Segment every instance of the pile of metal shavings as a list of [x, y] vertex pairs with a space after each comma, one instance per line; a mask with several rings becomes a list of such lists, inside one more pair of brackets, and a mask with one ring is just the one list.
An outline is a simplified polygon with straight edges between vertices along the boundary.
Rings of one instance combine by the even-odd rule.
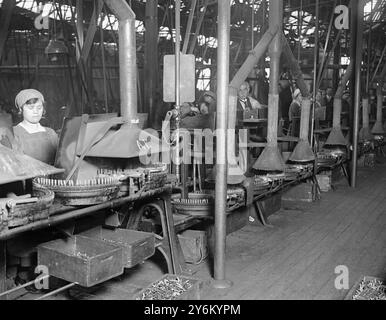
[[174, 300], [193, 287], [191, 280], [185, 279], [179, 277], [174, 278], [168, 278], [158, 281], [154, 283], [142, 293], [142, 295], [135, 300]]
[[369, 280], [363, 279], [358, 288], [354, 294], [352, 298], [354, 300], [386, 300], [386, 284], [385, 286], [381, 280], [375, 279]]
[[254, 178], [254, 185], [257, 186], [269, 186], [269, 185], [272, 181], [273, 180], [265, 176], [261, 176], [255, 175]]
[[227, 196], [227, 209], [229, 210], [233, 210], [237, 208], [245, 205], [246, 198], [246, 194], [244, 189], [240, 187], [229, 187], [228, 185]]
[[77, 258], [88, 261], [89, 260], [92, 258], [86, 254], [88, 253], [86, 253], [78, 252], [76, 255]]

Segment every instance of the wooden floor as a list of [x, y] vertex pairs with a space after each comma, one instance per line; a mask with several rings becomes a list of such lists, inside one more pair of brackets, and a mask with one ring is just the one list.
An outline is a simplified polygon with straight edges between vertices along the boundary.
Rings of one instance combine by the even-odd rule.
[[337, 290], [334, 285], [336, 277], [335, 268], [342, 265], [347, 266], [349, 273], [349, 287], [353, 286], [358, 279], [364, 275], [386, 277], [386, 165], [379, 165], [374, 169], [362, 169], [359, 174], [358, 189], [351, 190], [346, 183], [338, 187], [336, 191], [323, 194], [322, 200], [310, 205], [306, 209], [299, 211], [284, 210], [270, 219], [275, 228], [268, 228], [260, 226], [248, 226], [228, 238], [227, 247], [227, 278], [235, 283], [230, 289], [225, 291], [208, 289], [204, 296], [208, 299], [234, 299], [238, 300], [261, 299], [343, 299], [349, 290]]
[[[376, 169], [361, 169], [358, 178], [358, 188], [354, 190], [347, 186], [347, 181], [343, 180], [335, 191], [322, 194], [322, 200], [308, 205], [298, 210], [283, 210], [269, 218], [274, 228], [264, 227], [260, 223], [251, 224], [227, 237], [227, 259], [226, 270], [227, 278], [234, 283], [230, 289], [223, 290], [213, 289], [211, 285], [205, 285], [201, 299], [240, 300], [271, 299], [343, 299], [349, 290], [336, 290], [334, 283], [336, 278], [335, 267], [343, 265], [349, 269], [349, 288], [364, 275], [382, 277], [386, 277], [386, 164], [377, 164]], [[133, 295], [145, 286], [161, 277], [164, 271], [153, 261], [147, 261], [136, 269], [127, 271], [125, 275], [87, 292], [75, 292], [76, 297], [86, 299], [132, 299]], [[192, 268], [195, 277], [210, 281], [212, 264], [207, 262]], [[67, 296], [61, 295], [53, 299], [67, 299]]]

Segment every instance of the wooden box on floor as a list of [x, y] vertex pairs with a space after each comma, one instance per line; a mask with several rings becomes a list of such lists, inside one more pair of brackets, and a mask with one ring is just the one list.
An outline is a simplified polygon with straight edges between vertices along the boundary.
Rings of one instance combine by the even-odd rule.
[[155, 238], [153, 233], [151, 233], [133, 230], [119, 229], [114, 229], [112, 230], [100, 227], [91, 229], [81, 233], [81, 236], [88, 237], [94, 239], [102, 240], [110, 244], [122, 247], [123, 251], [123, 264], [125, 268], [131, 268], [154, 255], [155, 251]]
[[207, 234], [205, 231], [197, 230], [187, 230], [177, 235], [182, 249], [185, 260], [188, 263], [194, 264], [198, 264], [202, 262], [208, 255], [208, 243]]
[[320, 188], [322, 192], [328, 192], [333, 189], [334, 189], [335, 185], [342, 179], [343, 175], [340, 167], [337, 167], [332, 170], [322, 171], [320, 173], [316, 175]]
[[281, 210], [282, 200], [282, 196], [279, 192], [263, 200], [259, 200], [258, 202], [259, 206], [262, 210], [262, 213], [266, 219], [270, 216], [277, 212]]
[[120, 275], [124, 272], [122, 255], [123, 251], [121, 247], [111, 245], [103, 241], [79, 236], [69, 238], [56, 240], [38, 246], [38, 264], [47, 267], [50, 275], [72, 283], [77, 283], [81, 286], [86, 287], [90, 287], [104, 282]]
[[331, 171], [327, 171], [316, 175], [317, 180], [320, 188], [321, 192], [330, 192], [328, 191], [332, 190], [332, 178]]
[[315, 199], [314, 185], [311, 183], [302, 183], [293, 187], [292, 187], [286, 191], [283, 192], [282, 196], [282, 200], [286, 202], [305, 202], [310, 203], [314, 201]]

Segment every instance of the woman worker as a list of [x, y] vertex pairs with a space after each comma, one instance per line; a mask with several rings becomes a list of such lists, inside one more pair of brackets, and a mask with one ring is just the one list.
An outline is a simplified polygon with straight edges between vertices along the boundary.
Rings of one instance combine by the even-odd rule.
[[[12, 146], [15, 149], [29, 156], [48, 164], [54, 164], [58, 142], [58, 137], [54, 130], [42, 126], [40, 122], [45, 112], [45, 101], [43, 96], [39, 91], [32, 89], [28, 89], [20, 91], [15, 99], [15, 105], [19, 112], [23, 117], [23, 121], [13, 127], [15, 140]], [[43, 231], [40, 233], [26, 233], [14, 238], [7, 243], [8, 254], [16, 258], [18, 262], [13, 266], [17, 268], [17, 274], [14, 280], [16, 285], [20, 285], [30, 281], [36, 277], [34, 270], [35, 266], [34, 259], [36, 259], [35, 247], [37, 243], [41, 243], [51, 240], [53, 236], [48, 232]], [[25, 288], [31, 292], [41, 292], [32, 285]]]
[[13, 128], [16, 142], [16, 148], [23, 153], [48, 164], [54, 164], [56, 152], [58, 145], [58, 137], [53, 129], [41, 126], [40, 122], [45, 112], [45, 101], [43, 96], [39, 91], [32, 89], [27, 89], [19, 92], [15, 99], [15, 103], [16, 107], [23, 116], [23, 121]]

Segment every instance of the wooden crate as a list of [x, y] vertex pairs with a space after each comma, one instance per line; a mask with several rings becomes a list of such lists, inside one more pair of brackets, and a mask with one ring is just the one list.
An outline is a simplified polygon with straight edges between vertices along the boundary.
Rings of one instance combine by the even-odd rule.
[[60, 279], [73, 283], [77, 283], [81, 286], [86, 287], [90, 287], [104, 282], [120, 275], [124, 272], [122, 255], [123, 251], [121, 247], [115, 246], [107, 243], [103, 241], [80, 236], [76, 236], [71, 238], [55, 240], [38, 246], [38, 264], [46, 266], [49, 270], [49, 274]]
[[315, 199], [314, 188], [313, 184], [309, 183], [302, 183], [300, 184], [295, 186], [291, 188], [287, 191], [283, 192], [282, 196], [282, 200], [288, 202], [288, 201], [295, 202], [313, 202]]
[[154, 234], [135, 230], [117, 229], [112, 230], [100, 227], [98, 227], [81, 233], [82, 236], [105, 241], [108, 243], [122, 247], [123, 251], [123, 264], [125, 268], [131, 268], [154, 255], [155, 251], [155, 239]]
[[182, 249], [185, 260], [187, 263], [198, 264], [204, 260], [208, 255], [208, 239], [206, 231], [194, 230], [187, 230], [177, 235]]
[[316, 175], [316, 176], [321, 192], [329, 192], [331, 189], [332, 191], [332, 180], [331, 171], [328, 172], [319, 174]]
[[262, 209], [262, 213], [266, 219], [270, 216], [277, 212], [281, 210], [282, 202], [281, 204], [282, 196], [279, 192], [263, 200], [258, 200], [259, 204]]

